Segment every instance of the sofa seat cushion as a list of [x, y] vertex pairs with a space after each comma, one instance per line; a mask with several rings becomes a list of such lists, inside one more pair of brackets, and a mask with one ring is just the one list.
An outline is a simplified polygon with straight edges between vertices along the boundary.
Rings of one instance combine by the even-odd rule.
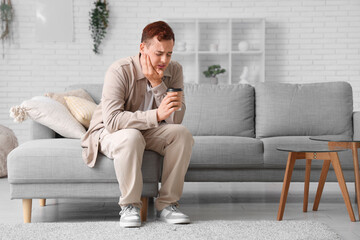
[[[10, 183], [84, 183], [117, 182], [114, 168], [113, 161], [102, 154], [99, 154], [94, 168], [88, 167], [84, 162], [81, 155], [82, 151], [79, 139], [71, 139], [60, 138], [56, 139], [45, 139], [33, 140], [22, 144], [8, 155], [8, 179]], [[144, 182], [155, 182], [159, 181], [161, 156], [153, 151], [145, 151], [144, 156], [142, 169]]]
[[193, 149], [192, 155], [189, 168], [226, 168], [249, 167], [258, 167], [263, 165], [263, 146], [260, 140], [253, 138], [242, 137], [224, 136], [194, 136], [195, 143]]
[[[285, 170], [288, 156], [288, 152], [280, 151], [276, 149], [279, 145], [306, 144], [322, 144], [327, 147], [327, 142], [315, 141], [309, 139], [309, 136], [285, 136], [281, 137], [276, 137], [266, 138], [260, 139], [263, 141], [264, 149], [264, 168], [283, 168]], [[338, 153], [342, 169], [353, 169], [352, 154], [353, 153], [349, 150], [341, 152]], [[306, 164], [306, 160], [302, 160], [298, 159], [295, 164], [295, 168], [300, 169], [305, 169]], [[312, 160], [312, 169], [321, 169], [323, 162], [322, 160]]]

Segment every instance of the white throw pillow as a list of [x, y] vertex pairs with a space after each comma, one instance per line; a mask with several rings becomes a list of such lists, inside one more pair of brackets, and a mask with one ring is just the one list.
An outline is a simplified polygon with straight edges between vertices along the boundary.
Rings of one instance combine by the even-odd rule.
[[29, 100], [24, 101], [20, 106], [15, 106], [10, 109], [10, 116], [13, 117], [15, 122], [22, 122], [28, 117], [50, 128], [59, 134], [64, 137], [71, 138], [81, 138], [84, 133], [86, 132], [84, 127], [74, 118], [66, 107], [60, 103], [48, 97], [40, 96], [36, 96]]

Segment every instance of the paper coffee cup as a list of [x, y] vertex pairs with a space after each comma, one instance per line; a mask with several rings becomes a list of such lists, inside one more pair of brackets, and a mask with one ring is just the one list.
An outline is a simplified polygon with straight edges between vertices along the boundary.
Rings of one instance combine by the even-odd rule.
[[[169, 88], [168, 87], [167, 92], [179, 92], [183, 91], [182, 88]], [[181, 111], [181, 107], [177, 110], [175, 111]]]

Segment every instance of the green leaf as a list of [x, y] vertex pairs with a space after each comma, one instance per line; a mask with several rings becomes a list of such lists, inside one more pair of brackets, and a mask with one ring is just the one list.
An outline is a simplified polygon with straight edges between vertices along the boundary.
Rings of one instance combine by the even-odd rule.
[[107, 3], [100, 1], [102, 0], [98, 0], [94, 2], [95, 8], [90, 11], [89, 14], [90, 18], [89, 21], [90, 25], [89, 28], [91, 31], [91, 36], [93, 39], [93, 50], [95, 54], [99, 54], [99, 47], [106, 34], [106, 28], [108, 27], [109, 19], [108, 21], [109, 15], [109, 11], [107, 8]]
[[203, 72], [203, 73], [207, 78], [211, 77], [215, 77], [219, 74], [223, 73], [227, 70], [223, 69], [222, 70], [220, 65], [210, 65], [212, 66], [208, 66], [208, 70]]

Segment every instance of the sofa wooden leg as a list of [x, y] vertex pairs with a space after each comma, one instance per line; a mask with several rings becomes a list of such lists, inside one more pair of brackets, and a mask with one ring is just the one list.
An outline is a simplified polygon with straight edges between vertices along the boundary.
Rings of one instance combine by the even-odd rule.
[[32, 199], [24, 199], [22, 200], [23, 208], [23, 213], [24, 223], [30, 223], [31, 221], [32, 202]]
[[147, 220], [148, 204], [148, 198], [146, 197], [141, 197], [142, 204], [141, 213], [140, 211], [141, 221], [144, 222]]
[[45, 205], [46, 207], [46, 199], [40, 199], [39, 202], [40, 206], [44, 207]]

